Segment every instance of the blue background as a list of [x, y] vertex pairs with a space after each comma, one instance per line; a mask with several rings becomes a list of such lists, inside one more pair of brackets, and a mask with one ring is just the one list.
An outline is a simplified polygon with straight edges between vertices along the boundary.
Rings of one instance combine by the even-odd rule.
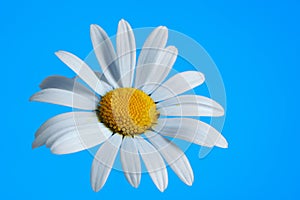
[[[125, 1], [8, 1], [0, 0], [1, 86], [1, 160], [0, 183], [1, 199], [121, 199], [125, 198], [138, 199], [194, 198], [207, 199], [299, 199], [299, 149], [300, 133], [297, 127], [299, 108], [299, 33], [299, 2], [290, 0], [282, 1], [262, 1], [258, 0], [244, 1], [167, 1], [157, 0], [143, 2]], [[98, 194], [92, 191], [89, 178], [92, 156], [86, 151], [70, 155], [56, 156], [44, 147], [35, 150], [31, 150], [34, 132], [47, 118], [70, 109], [48, 104], [29, 103], [28, 98], [38, 90], [38, 84], [48, 75], [59, 74], [71, 77], [75, 75], [54, 56], [54, 52], [60, 49], [72, 51], [80, 57], [85, 57], [92, 49], [89, 36], [89, 24], [98, 23], [111, 35], [115, 34], [117, 23], [122, 18], [128, 20], [134, 28], [163, 25], [188, 35], [196, 40], [205, 48], [215, 61], [223, 78], [227, 93], [227, 116], [223, 133], [229, 142], [229, 149], [214, 149], [210, 155], [200, 161], [198, 157], [199, 146], [193, 145], [186, 151], [194, 171], [195, 179], [192, 187], [185, 186], [169, 169], [169, 185], [164, 194], [158, 191], [147, 174], [143, 175], [139, 189], [132, 188], [126, 181], [122, 173], [118, 171], [112, 171], [104, 188]]]

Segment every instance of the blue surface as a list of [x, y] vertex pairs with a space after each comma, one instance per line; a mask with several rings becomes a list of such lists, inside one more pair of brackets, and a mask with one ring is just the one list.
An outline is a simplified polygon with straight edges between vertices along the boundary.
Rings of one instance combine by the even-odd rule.
[[[1, 103], [2, 107], [1, 122], [1, 199], [157, 199], [171, 198], [176, 199], [299, 199], [299, 149], [300, 133], [297, 127], [299, 108], [299, 44], [299, 3], [295, 1], [216, 1], [212, 2], [182, 1], [178, 4], [174, 1], [150, 1], [143, 3], [124, 1], [29, 1], [8, 1], [0, 0], [0, 5], [1, 83]], [[34, 133], [43, 121], [56, 114], [71, 110], [59, 106], [28, 102], [29, 96], [38, 90], [38, 85], [45, 77], [55, 74], [70, 76], [75, 75], [52, 54], [61, 49], [70, 51], [84, 58], [90, 51], [89, 24], [96, 23], [106, 29], [109, 35], [115, 34], [117, 23], [122, 18], [128, 20], [133, 27], [142, 27], [163, 25], [188, 35], [204, 46], [218, 66], [224, 81], [227, 93], [227, 117], [223, 132], [229, 143], [229, 150], [215, 148], [209, 156], [202, 160], [198, 159], [199, 146], [193, 145], [186, 152], [194, 170], [195, 180], [192, 187], [185, 186], [169, 169], [169, 186], [164, 193], [158, 192], [148, 175], [143, 175], [139, 189], [132, 188], [126, 181], [122, 173], [113, 170], [104, 188], [98, 193], [92, 192], [89, 179], [92, 156], [86, 151], [75, 154], [59, 156], [51, 154], [45, 147], [34, 150], [30, 149]]]

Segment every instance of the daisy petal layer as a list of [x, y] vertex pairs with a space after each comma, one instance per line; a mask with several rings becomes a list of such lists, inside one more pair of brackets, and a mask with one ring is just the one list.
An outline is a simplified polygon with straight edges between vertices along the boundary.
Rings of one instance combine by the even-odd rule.
[[166, 45], [168, 36], [168, 32], [167, 28], [163, 26], [159, 26], [154, 30], [152, 32], [148, 37], [145, 42], [143, 46], [140, 54], [138, 60], [138, 64], [136, 65], [141, 66], [145, 64], [154, 63], [155, 63], [159, 54], [159, 52], [158, 50], [164, 49], [164, 48]]
[[97, 98], [87, 98], [87, 97], [77, 93], [78, 92], [52, 88], [48, 88], [50, 89], [45, 89], [38, 92], [31, 96], [30, 101], [33, 101], [42, 102], [60, 105], [86, 110], [94, 110], [96, 107], [98, 103]]
[[118, 134], [115, 134], [109, 138], [99, 149], [97, 152], [93, 161], [91, 173], [91, 183], [93, 190], [97, 192], [98, 191], [103, 187], [108, 177], [111, 170], [117, 154], [122, 141], [122, 137]]
[[120, 152], [120, 154], [122, 165], [123, 170], [126, 178], [131, 185], [136, 188], [139, 186], [141, 177], [141, 167], [140, 160], [137, 147], [136, 148], [135, 140], [131, 137], [124, 137], [121, 147]]
[[141, 89], [148, 94], [152, 94], [150, 93], [157, 88], [165, 79], [169, 73], [173, 66], [177, 57], [178, 52], [177, 48], [173, 46], [170, 46], [164, 49], [158, 49], [157, 51], [158, 55], [156, 60], [155, 63], [151, 64], [146, 64], [137, 68], [137, 74], [139, 74], [139, 79], [143, 81], [141, 81], [135, 86]]
[[162, 192], [165, 190], [168, 184], [168, 176], [165, 164], [159, 152], [148, 142], [141, 137], [139, 136], [135, 136], [137, 142], [136, 143], [139, 151], [147, 169], [149, 173], [149, 174], [157, 188]]
[[100, 95], [102, 96], [107, 92], [111, 89], [110, 88], [106, 88], [91, 69], [86, 63], [76, 56], [68, 52], [63, 51], [59, 51], [55, 53], [58, 58], [63, 62], [71, 69], [85, 82], [96, 92]]
[[124, 20], [120, 20], [118, 27], [118, 30], [116, 39], [117, 49], [117, 54], [119, 63], [120, 73], [122, 76], [120, 82], [122, 83], [120, 83], [122, 87], [132, 87], [135, 66], [136, 64], [136, 45], [133, 31], [129, 23]]
[[90, 99], [95, 99], [95, 101], [99, 101], [99, 98], [92, 92], [86, 87], [72, 78], [72, 79], [62, 76], [51, 76], [49, 77], [48, 77], [40, 84], [40, 88], [43, 89], [54, 88], [71, 91], [75, 91], [77, 93]]
[[189, 118], [162, 118], [158, 120], [158, 124], [152, 128], [155, 130], [155, 131], [165, 136], [181, 139], [200, 145], [210, 147], [217, 146], [223, 148], [227, 148], [228, 144], [225, 138], [215, 129], [211, 126], [201, 121]]
[[52, 153], [59, 154], [65, 154], [77, 152], [82, 150], [87, 149], [102, 143], [111, 135], [111, 131], [104, 126], [103, 124], [99, 123], [96, 114], [92, 112], [70, 112], [55, 116], [44, 123], [37, 131], [35, 135], [35, 139], [32, 145], [33, 148], [35, 148], [46, 144], [47, 147], [51, 148]]
[[120, 75], [119, 67], [117, 61], [117, 57], [113, 46], [106, 32], [99, 26], [95, 24], [92, 24], [90, 30], [91, 38], [95, 54], [98, 60], [104, 75], [111, 85], [115, 88], [120, 87], [117, 83], [121, 76]]
[[[165, 46], [167, 42], [168, 35], [168, 31], [166, 27], [162, 26], [160, 26], [155, 29], [149, 36], [145, 42], [143, 46], [138, 59], [137, 68], [143, 67], [143, 66], [156, 63], [161, 51], [164, 50]], [[140, 86], [144, 85], [144, 81], [143, 77], [145, 73], [144, 70], [140, 70], [136, 72], [135, 83], [135, 87], [137, 88]]]
[[[103, 74], [103, 73], [98, 72], [100, 71], [93, 71], [100, 81], [100, 84], [104, 86], [104, 89], [105, 87], [107, 91], [113, 90], [112, 89], [112, 88]], [[76, 76], [71, 79], [77, 80], [75, 79], [79, 78], [81, 78], [77, 75]]]
[[203, 96], [191, 95], [181, 95], [183, 96], [179, 96], [171, 98], [165, 101], [163, 101], [157, 104], [157, 108], [161, 115], [170, 116], [220, 116], [224, 115], [224, 110], [220, 104], [219, 104], [215, 101], [209, 98]]
[[145, 133], [146, 136], [150, 141], [159, 151], [166, 161], [170, 166], [173, 170], [184, 183], [190, 186], [192, 185], [194, 178], [193, 172], [189, 162], [187, 158], [181, 149], [180, 149], [174, 144], [165, 138], [153, 132], [150, 131]]
[[152, 94], [151, 97], [157, 102], [173, 97], [192, 89], [200, 85], [204, 82], [205, 79], [203, 74], [199, 72], [195, 71], [187, 71], [175, 75], [169, 79], [155, 90]]

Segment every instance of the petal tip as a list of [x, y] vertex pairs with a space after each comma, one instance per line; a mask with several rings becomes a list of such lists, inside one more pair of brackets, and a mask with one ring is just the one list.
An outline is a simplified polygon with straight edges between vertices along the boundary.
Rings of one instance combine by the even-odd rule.
[[166, 189], [168, 185], [168, 181], [166, 179], [166, 181], [156, 184], [155, 184], [157, 188], [160, 192], [164, 192]]
[[119, 22], [119, 24], [122, 23], [126, 23], [127, 22], [123, 17]]
[[35, 101], [36, 93], [32, 95], [29, 99], [30, 103], [31, 102]]
[[170, 47], [174, 52], [178, 52], [178, 50], [176, 46], [170, 46]]
[[62, 54], [63, 53], [65, 52], [63, 50], [59, 50], [53, 53], [57, 56], [58, 56]]
[[92, 190], [95, 192], [97, 192], [101, 189], [100, 188], [96, 188], [96, 186], [94, 185], [92, 185]]
[[90, 28], [94, 28], [98, 25], [95, 24], [90, 24]]
[[191, 182], [186, 182], [186, 185], [191, 187], [193, 185], [193, 181], [189, 181]]
[[131, 177], [130, 181], [128, 178], [128, 182], [133, 186], [131, 187], [138, 188], [140, 183], [140, 179], [132, 179]]
[[91, 24], [90, 27], [90, 31], [91, 33], [95, 33], [99, 27], [97, 24]]
[[191, 175], [186, 178], [184, 182], [186, 185], [191, 186], [192, 186], [194, 181], [194, 177], [192, 173]]
[[41, 144], [39, 144], [35, 139], [32, 143], [31, 147], [33, 148], [31, 149], [36, 149], [36, 148], [41, 146]]
[[31, 149], [36, 149], [37, 148], [37, 144], [36, 146], [35, 142], [33, 142], [31, 147], [33, 148]]
[[203, 73], [199, 72], [198, 73], [201, 78], [201, 80], [202, 78], [204, 83], [205, 80], [205, 75]]
[[220, 107], [220, 116], [224, 116], [225, 112], [224, 108], [221, 106]]
[[159, 29], [166, 30], [167, 30], [169, 29], [165, 26], [159, 26]]
[[164, 192], [165, 191], [167, 187], [165, 186], [163, 187], [159, 187], [158, 189], [160, 192]]
[[228, 148], [228, 143], [226, 139], [221, 135], [220, 136], [216, 144], [216, 146], [220, 147], [221, 148]]
[[91, 179], [92, 177], [91, 181], [91, 185], [92, 189], [94, 192], [98, 192], [103, 188], [104, 184], [100, 184], [102, 183], [95, 181], [97, 180], [93, 180], [92, 176]]

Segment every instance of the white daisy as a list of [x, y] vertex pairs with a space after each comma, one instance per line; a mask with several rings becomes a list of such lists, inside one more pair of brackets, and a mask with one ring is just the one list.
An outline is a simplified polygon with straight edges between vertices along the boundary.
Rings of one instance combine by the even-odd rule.
[[96, 154], [91, 168], [91, 184], [94, 191], [99, 191], [105, 183], [113, 166], [116, 157], [119, 150], [123, 170], [127, 180], [134, 187], [138, 187], [141, 179], [141, 157], [154, 183], [160, 191], [164, 191], [168, 183], [166, 164], [170, 166], [182, 181], [188, 185], [192, 185], [194, 177], [193, 172], [188, 160], [181, 149], [165, 137], [177, 138], [200, 145], [210, 147], [217, 146], [227, 149], [227, 143], [225, 139], [216, 129], [205, 123], [190, 117], [201, 116], [222, 116], [225, 112], [220, 105], [211, 99], [196, 95], [181, 95], [184, 93], [204, 83], [204, 75], [196, 71], [190, 71], [179, 73], [165, 81], [177, 57], [177, 49], [173, 46], [166, 46], [168, 34], [167, 28], [162, 26], [156, 28], [149, 36], [143, 46], [136, 64], [136, 48], [134, 34], [129, 24], [122, 19], [119, 23], [116, 41], [116, 52], [105, 31], [97, 25], [91, 25], [91, 37], [95, 54], [102, 69], [103, 75], [95, 72], [83, 61], [71, 53], [63, 51], [56, 52], [57, 56], [85, 82], [89, 89], [75, 79], [68, 78], [61, 76], [52, 76], [45, 79], [40, 86], [41, 90], [33, 95], [29, 100], [56, 104], [75, 108], [80, 110], [61, 114], [49, 119], [37, 130], [33, 144], [33, 148], [45, 145], [50, 148], [53, 154], [66, 154], [81, 151], [102, 144]]

